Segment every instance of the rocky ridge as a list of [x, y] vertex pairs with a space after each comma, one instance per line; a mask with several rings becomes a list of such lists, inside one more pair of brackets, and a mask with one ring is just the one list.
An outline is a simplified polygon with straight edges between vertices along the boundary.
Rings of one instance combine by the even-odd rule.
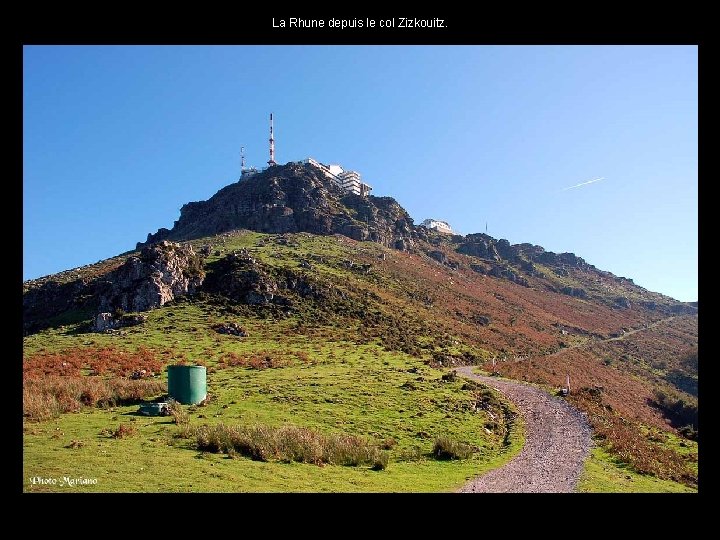
[[412, 246], [416, 236], [413, 221], [405, 210], [391, 197], [363, 197], [345, 192], [313, 166], [305, 164], [290, 163], [271, 168], [223, 188], [206, 201], [191, 202], [182, 206], [180, 217], [171, 229], [162, 228], [147, 237], [146, 242], [137, 244], [138, 249], [165, 239], [177, 241], [205, 237], [240, 228], [275, 234], [305, 232], [322, 235], [341, 234], [360, 241], [373, 241], [389, 247], [406, 250]]
[[204, 280], [205, 273], [202, 267], [202, 257], [188, 245], [163, 241], [142, 249], [138, 255], [129, 257], [114, 270], [93, 279], [82, 278], [64, 283], [50, 280], [43, 281], [41, 285], [28, 289], [23, 296], [24, 331], [29, 332], [41, 329], [54, 317], [73, 310], [87, 313], [93, 317], [93, 326], [98, 332], [138, 323], [120, 315], [125, 312], [140, 312], [161, 306], [176, 298], [194, 293]]

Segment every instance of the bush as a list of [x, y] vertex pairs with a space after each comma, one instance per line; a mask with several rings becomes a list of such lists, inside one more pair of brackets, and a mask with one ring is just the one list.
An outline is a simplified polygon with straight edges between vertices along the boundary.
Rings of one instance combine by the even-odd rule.
[[131, 425], [121, 423], [117, 429], [112, 433], [112, 437], [117, 439], [129, 437], [135, 435], [137, 431], [135, 427]]
[[453, 440], [448, 437], [440, 437], [436, 439], [432, 452], [433, 456], [439, 460], [450, 460], [467, 459], [473, 456], [474, 449], [471, 445]]
[[614, 455], [620, 463], [628, 464], [635, 472], [683, 483], [687, 485], [697, 485], [697, 475], [686, 467], [679, 455], [672, 450], [660, 444], [656, 444], [644, 437], [638, 425], [620, 416], [603, 402], [602, 396], [596, 395], [587, 387], [580, 387], [569, 396], [574, 405], [586, 412], [593, 429], [595, 437], [599, 444]]
[[456, 381], [457, 377], [457, 373], [454, 369], [453, 371], [443, 374], [441, 377], [442, 380], [448, 382], [452, 382]]
[[371, 468], [372, 470], [376, 471], [385, 470], [387, 467], [389, 461], [389, 457], [387, 452], [381, 452], [377, 457]]
[[187, 412], [180, 403], [172, 398], [168, 400], [168, 409], [169, 413], [173, 418], [175, 424], [180, 425], [187, 425], [189, 422], [189, 416]]
[[686, 425], [678, 430], [681, 435], [686, 438], [690, 440], [697, 441], [698, 435], [698, 431], [691, 425]]
[[698, 426], [698, 408], [697, 404], [689, 402], [677, 395], [669, 395], [665, 392], [656, 388], [654, 391], [654, 400], [651, 400], [650, 404], [662, 411], [665, 417], [669, 419], [674, 427], [682, 428], [689, 425], [696, 431]]

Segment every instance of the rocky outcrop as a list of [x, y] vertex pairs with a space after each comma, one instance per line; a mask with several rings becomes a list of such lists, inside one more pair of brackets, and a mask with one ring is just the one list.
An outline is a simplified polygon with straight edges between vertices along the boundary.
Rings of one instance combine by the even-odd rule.
[[540, 246], [525, 243], [521, 244], [511, 244], [505, 239], [495, 239], [485, 234], [478, 233], [465, 236], [456, 249], [457, 252], [491, 261], [505, 261], [518, 265], [526, 272], [530, 274], [537, 272], [532, 262], [546, 265], [554, 269], [564, 269], [568, 267], [583, 269], [589, 269], [594, 267], [572, 253], [562, 253], [558, 254], [546, 251]]
[[101, 331], [139, 324], [134, 322], [133, 315], [114, 314], [119, 310], [123, 312], [134, 312], [145, 311], [162, 305], [178, 297], [193, 293], [204, 279], [203, 262], [201, 257], [193, 252], [191, 247], [165, 241], [144, 249], [138, 256], [132, 256], [114, 264], [113, 269], [93, 278], [86, 277], [66, 282], [61, 282], [46, 278], [37, 281], [36, 287], [26, 281], [23, 299], [24, 331], [29, 334], [51, 325], [54, 317], [61, 315], [70, 323], [93, 318], [90, 328]]
[[669, 312], [676, 315], [685, 314], [695, 314], [698, 312], [698, 308], [694, 306], [689, 303], [680, 303], [669, 306]]
[[[479, 233], [466, 235], [457, 245], [456, 252], [472, 256], [483, 260], [486, 265], [470, 264], [471, 269], [481, 274], [508, 279], [528, 287], [530, 282], [520, 274], [524, 274], [530, 277], [545, 278], [545, 274], [536, 268], [535, 263], [550, 267], [555, 274], [565, 277], [570, 275], [570, 269], [597, 271], [595, 267], [586, 263], [583, 259], [571, 253], [562, 253], [558, 254], [544, 250], [541, 246], [526, 243], [520, 244], [511, 244], [505, 239], [495, 239], [486, 234]], [[562, 293], [585, 298], [585, 291], [579, 289], [575, 291], [567, 287]]]
[[289, 303], [288, 299], [281, 295], [278, 283], [266, 268], [245, 252], [233, 253], [210, 265], [208, 275], [203, 287], [206, 292], [222, 295], [236, 302], [250, 305], [281, 304]]
[[113, 314], [108, 312], [104, 312], [96, 315], [96, 316], [92, 324], [92, 330], [96, 332], [105, 332], [125, 327], [134, 326], [144, 323], [147, 319], [147, 315], [137, 314]]
[[614, 307], [622, 309], [629, 309], [631, 308], [631, 304], [628, 298], [624, 297], [619, 297], [615, 299], [614, 303]]
[[466, 236], [464, 241], [459, 246], [456, 251], [460, 253], [477, 257], [483, 259], [497, 261], [502, 260], [495, 246], [495, 239], [485, 234], [477, 234], [470, 234]]
[[529, 287], [529, 283], [527, 279], [512, 270], [503, 267], [499, 265], [495, 265], [490, 271], [488, 275], [495, 277], [502, 278], [506, 279], [523, 286]]
[[161, 306], [178, 297], [194, 293], [202, 283], [205, 276], [202, 266], [202, 259], [191, 247], [165, 241], [144, 248], [138, 256], [129, 257], [122, 266], [106, 275], [98, 284], [99, 311], [110, 312], [118, 309], [133, 312], [144, 311]]
[[205, 292], [226, 297], [238, 303], [255, 306], [272, 305], [289, 307], [293, 305], [292, 296], [313, 300], [328, 301], [332, 295], [330, 291], [304, 273], [300, 273], [286, 268], [273, 268], [258, 261], [249, 255], [247, 251], [240, 250], [208, 265], [208, 274], [201, 290]]
[[584, 299], [588, 298], [587, 292], [584, 289], [566, 286], [561, 288], [560, 292], [566, 295]]
[[209, 236], [240, 228], [269, 233], [285, 233], [306, 232], [322, 235], [341, 234], [360, 241], [371, 241], [397, 249], [408, 250], [412, 248], [417, 237], [410, 215], [391, 197], [363, 197], [345, 192], [312, 165], [290, 163], [271, 168], [223, 188], [206, 201], [193, 202], [183, 205], [179, 219], [170, 230], [164, 228], [148, 236], [145, 243], [138, 243], [138, 248], [167, 239], [184, 240]]
[[225, 323], [219, 323], [212, 326], [213, 330], [220, 334], [233, 335], [239, 337], [247, 337], [248, 335], [247, 331], [243, 327], [238, 324], [234, 322], [227, 322]]

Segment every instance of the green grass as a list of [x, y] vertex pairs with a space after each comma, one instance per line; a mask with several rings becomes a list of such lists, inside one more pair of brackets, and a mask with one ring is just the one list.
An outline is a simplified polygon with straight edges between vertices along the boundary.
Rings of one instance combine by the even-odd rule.
[[[170, 419], [133, 416], [136, 406], [107, 409], [88, 409], [47, 422], [24, 424], [24, 491], [87, 491], [110, 492], [220, 491], [224, 492], [323, 491], [455, 491], [469, 478], [503, 464], [521, 450], [521, 426], [514, 427], [507, 445], [499, 435], [485, 433], [486, 412], [472, 412], [473, 393], [462, 389], [464, 381], [442, 382], [443, 371], [432, 369], [421, 359], [383, 349], [377, 341], [361, 344], [345, 339], [353, 333], [342, 327], [320, 327], [300, 335], [293, 332], [295, 318], [277, 320], [225, 315], [217, 306], [183, 302], [148, 312], [148, 321], [119, 335], [74, 333], [74, 327], [50, 329], [24, 338], [25, 355], [86, 346], [114, 346], [130, 350], [142, 346], [161, 350], [167, 347], [191, 360], [208, 364], [208, 388], [213, 400], [205, 407], [187, 407], [191, 425], [222, 423], [234, 425], [301, 426], [329, 434], [352, 434], [381, 443], [387, 439], [395, 439], [386, 471], [373, 471], [366, 467], [256, 462], [246, 458], [230, 459], [222, 455], [202, 454], [193, 448], [193, 440], [176, 437], [181, 431]], [[255, 370], [238, 367], [218, 369], [218, 360], [227, 352], [242, 354], [262, 351], [288, 355], [292, 365], [277, 369]], [[478, 447], [472, 459], [444, 462], [430, 458], [435, 438], [443, 436]], [[212, 323], [233, 319], [250, 331], [247, 339], [217, 334], [210, 330]], [[33, 485], [29, 479], [38, 476], [46, 478], [97, 478], [97, 485]], [[131, 422], [137, 429], [136, 435], [118, 440], [100, 433]], [[292, 356], [293, 351], [307, 354], [307, 360]], [[73, 440], [84, 444], [77, 448], [66, 448]]]
[[[278, 246], [276, 236], [250, 232], [192, 242], [196, 248], [211, 244], [210, 263], [234, 250], [245, 249], [266, 266], [296, 269], [304, 258], [312, 263], [311, 275], [348, 295], [357, 307], [363, 291], [392, 293], [367, 305], [389, 316], [379, 325], [391, 326], [410, 336], [418, 344], [421, 358], [386, 349], [387, 340], [358, 337], [363, 321], [298, 302], [299, 312], [284, 318], [262, 308], [182, 301], [148, 312], [147, 322], [115, 334], [77, 333], [79, 314], [63, 314], [63, 325], [24, 338], [24, 355], [81, 347], [114, 347], [133, 350], [141, 346], [159, 350], [172, 349], [173, 357], [202, 362], [208, 366], [208, 387], [213, 399], [206, 407], [187, 408], [191, 426], [221, 422], [230, 425], [301, 426], [326, 434], [350, 434], [378, 442], [394, 438], [387, 470], [372, 472], [368, 466], [354, 467], [254, 461], [198, 452], [190, 439], [179, 438], [180, 428], [166, 418], [147, 418], [131, 415], [138, 407], [119, 407], [111, 410], [89, 409], [42, 423], [26, 423], [24, 438], [24, 490], [31, 491], [282, 491], [454, 491], [468, 479], [505, 463], [520, 451], [523, 441], [521, 424], [517, 420], [506, 445], [502, 436], [484, 431], [489, 418], [484, 411], [472, 412], [473, 392], [461, 389], [465, 381], [441, 382], [442, 372], [426, 365], [433, 352], [451, 355], [470, 353], [486, 358], [486, 352], [457, 342], [438, 325], [412, 326], [414, 319], [427, 320], [431, 309], [401, 300], [419, 287], [400, 275], [381, 273], [377, 256], [385, 249], [373, 243], [343, 243], [332, 237], [289, 235], [289, 245]], [[599, 450], [593, 450], [580, 490], [586, 491], [660, 491], [684, 487], [627, 472]], [[259, 371], [239, 367], [218, 369], [218, 362], [225, 353], [248, 354], [264, 351], [291, 359], [289, 367]], [[468, 460], [437, 461], [430, 456], [435, 440], [441, 436], [479, 448]], [[33, 476], [98, 478], [97, 484], [88, 486], [32, 485], [29, 480]], [[235, 321], [250, 332], [247, 338], [216, 334], [211, 328], [215, 323]], [[137, 427], [136, 435], [116, 440], [101, 434], [104, 430], [116, 430], [122, 422]], [[346, 268], [343, 262], [349, 259], [378, 266], [367, 275]], [[690, 455], [697, 448], [667, 439]], [[67, 448], [73, 441], [82, 441], [81, 447]], [[322, 325], [313, 319], [322, 314]]]
[[638, 474], [613, 459], [611, 455], [601, 448], [595, 447], [586, 461], [584, 471], [578, 486], [578, 492], [640, 493], [697, 493], [696, 489], [671, 481], [658, 479], [654, 477]]
[[[66, 415], [57, 422], [36, 429], [36, 435], [26, 435], [24, 474], [24, 490], [29, 491], [165, 492], [353, 492], [361, 491], [381, 492], [420, 491], [429, 492], [453, 490], [471, 476], [500, 464], [501, 460], [470, 460], [462, 462], [439, 462], [431, 460], [391, 463], [385, 471], [372, 471], [366, 467], [319, 466], [305, 464], [263, 463], [244, 458], [230, 459], [220, 454], [204, 454], [183, 446], [170, 446], [178, 443], [168, 434], [175, 429], [164, 419], [137, 419], [138, 435], [124, 439], [114, 439], [98, 436], [99, 431], [108, 425], [109, 418], [97, 411], [87, 414]], [[29, 477], [34, 475], [57, 478], [68, 477], [97, 478], [97, 484], [89, 486], [42, 486], [29, 484]], [[75, 449], [63, 448], [73, 439], [85, 441], [86, 446]], [[54, 439], [54, 432], [63, 434]]]

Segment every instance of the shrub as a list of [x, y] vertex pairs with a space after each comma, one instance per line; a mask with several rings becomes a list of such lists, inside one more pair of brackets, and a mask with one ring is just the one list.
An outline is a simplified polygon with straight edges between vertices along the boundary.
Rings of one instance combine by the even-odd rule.
[[452, 382], [456, 381], [457, 377], [457, 373], [454, 369], [453, 371], [443, 374], [441, 378], [444, 381], [448, 382]]
[[448, 437], [440, 437], [436, 439], [432, 452], [434, 457], [439, 460], [446, 460], [467, 459], [473, 456], [474, 449], [471, 445], [453, 440]]
[[129, 437], [135, 435], [137, 431], [135, 427], [131, 425], [121, 423], [117, 429], [112, 433], [112, 437], [117, 439]]
[[695, 430], [697, 430], [698, 422], [698, 408], [697, 404], [687, 402], [682, 397], [669, 395], [665, 392], [656, 388], [654, 391], [654, 399], [649, 403], [663, 412], [664, 416], [668, 418], [675, 427], [690, 425]]
[[58, 353], [39, 353], [23, 360], [23, 379], [43, 377], [49, 375], [72, 376], [79, 376], [83, 367], [90, 367], [92, 375], [99, 375], [107, 372], [116, 375], [126, 377], [133, 373], [142, 371], [153, 374], [161, 371], [163, 363], [156, 358], [156, 353], [146, 348], [141, 347], [136, 351], [127, 351], [111, 347], [98, 348], [94, 347], [77, 347], [64, 350]]
[[372, 465], [371, 469], [375, 471], [385, 470], [387, 467], [389, 461], [389, 457], [387, 452], [380, 452]]
[[175, 424], [180, 425], [187, 425], [189, 422], [189, 416], [187, 412], [180, 403], [173, 399], [168, 400], [168, 410], [170, 414], [173, 418]]
[[391, 450], [397, 443], [397, 441], [393, 438], [386, 438], [381, 445], [384, 450]]
[[698, 435], [698, 431], [690, 424], [683, 427], [678, 430], [681, 435], [687, 439], [697, 441]]

